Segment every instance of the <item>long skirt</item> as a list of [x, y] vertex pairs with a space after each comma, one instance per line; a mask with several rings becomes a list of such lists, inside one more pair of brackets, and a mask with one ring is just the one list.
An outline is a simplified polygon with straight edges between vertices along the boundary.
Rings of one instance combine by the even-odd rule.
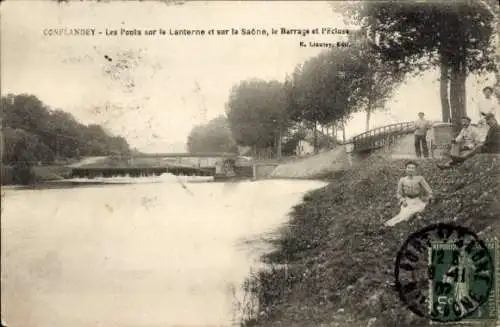
[[409, 219], [415, 214], [424, 210], [427, 204], [419, 198], [406, 198], [407, 206], [401, 206], [401, 210], [399, 214], [394, 217], [386, 222], [385, 221], [385, 226], [393, 226], [401, 222]]
[[487, 125], [484, 119], [483, 119], [479, 121], [477, 126], [476, 129], [478, 136], [478, 138], [480, 142], [484, 142], [489, 129], [489, 125]]

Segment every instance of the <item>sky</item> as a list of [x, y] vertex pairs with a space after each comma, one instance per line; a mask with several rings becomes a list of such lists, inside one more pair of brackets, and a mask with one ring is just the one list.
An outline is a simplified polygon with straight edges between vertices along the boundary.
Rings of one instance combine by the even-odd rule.
[[[277, 35], [263, 36], [239, 35], [170, 36], [168, 30], [193, 29], [289, 28], [294, 29], [331, 27], [346, 28], [340, 15], [334, 12], [328, 2], [316, 2], [198, 1], [178, 6], [152, 1], [139, 2], [127, 1], [92, 2], [71, 1], [67, 3], [29, 0], [1, 2], [1, 93], [32, 93], [49, 106], [71, 112], [81, 123], [100, 123], [110, 132], [124, 136], [131, 146], [147, 152], [183, 152], [188, 134], [193, 126], [204, 123], [223, 113], [232, 86], [248, 78], [284, 81], [286, 75], [291, 73], [297, 65], [321, 52], [322, 48], [300, 47], [299, 41], [335, 42], [344, 40], [342, 35], [299, 36], [295, 35]], [[424, 112], [428, 119], [440, 120], [440, 109], [438, 75], [434, 70], [418, 78], [410, 80], [396, 90], [394, 96], [387, 104], [387, 111], [377, 113], [372, 116], [371, 127], [402, 121], [414, 120], [419, 111]], [[475, 102], [485, 84], [494, 81], [470, 78], [467, 83], [468, 105], [471, 118], [475, 118]], [[346, 128], [347, 138], [365, 131], [365, 118], [363, 113], [353, 115]], [[69, 36], [47, 35], [48, 29], [95, 29], [95, 36]], [[166, 30], [166, 35], [108, 35], [113, 30], [122, 30]]]

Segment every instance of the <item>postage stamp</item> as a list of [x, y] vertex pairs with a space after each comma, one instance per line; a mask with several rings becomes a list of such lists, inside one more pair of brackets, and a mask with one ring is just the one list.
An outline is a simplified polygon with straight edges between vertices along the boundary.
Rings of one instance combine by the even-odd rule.
[[[430, 300], [433, 305], [430, 309], [431, 315], [440, 316], [449, 316], [453, 322], [463, 317], [465, 312], [472, 311], [459, 322], [464, 323], [471, 323], [498, 320], [498, 281], [498, 244], [496, 240], [489, 240], [484, 242], [488, 251], [483, 253], [482, 249], [472, 256], [467, 255], [467, 249], [453, 244], [433, 242], [429, 252], [429, 263], [430, 271], [433, 275], [429, 285]], [[486, 271], [488, 263], [486, 259], [487, 252], [491, 258], [497, 273], [492, 274], [492, 286], [485, 302], [474, 310], [474, 301], [479, 301], [480, 297], [487, 294], [490, 276]]]
[[395, 274], [396, 284], [400, 298], [411, 311], [420, 316], [426, 317], [433, 322], [448, 323], [455, 322], [468, 323], [475, 322], [494, 321], [498, 320], [498, 244], [496, 239], [487, 240], [483, 241], [471, 231], [463, 227], [447, 224], [435, 224], [427, 227], [410, 235], [399, 251], [396, 260]]

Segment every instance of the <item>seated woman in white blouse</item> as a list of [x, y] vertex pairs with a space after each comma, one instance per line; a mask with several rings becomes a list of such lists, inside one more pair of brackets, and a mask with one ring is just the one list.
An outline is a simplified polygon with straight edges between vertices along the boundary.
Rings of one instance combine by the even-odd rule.
[[432, 190], [426, 181], [423, 176], [417, 175], [416, 174], [417, 163], [411, 161], [405, 164], [406, 176], [402, 177], [398, 182], [396, 195], [401, 206], [401, 210], [400, 213], [385, 223], [386, 226], [393, 226], [401, 222], [409, 219], [417, 213], [423, 211], [429, 201], [433, 196]]

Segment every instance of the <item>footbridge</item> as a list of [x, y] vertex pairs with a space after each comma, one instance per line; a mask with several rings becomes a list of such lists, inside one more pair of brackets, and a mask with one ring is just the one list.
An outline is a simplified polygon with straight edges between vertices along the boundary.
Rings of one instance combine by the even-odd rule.
[[416, 130], [413, 122], [401, 122], [376, 128], [360, 134], [352, 138], [351, 142], [352, 144], [352, 150], [355, 152], [367, 152], [386, 147], [393, 145], [401, 137], [412, 133]]
[[[401, 122], [376, 128], [360, 134], [352, 138], [348, 143], [351, 151], [355, 153], [369, 153], [376, 150], [383, 149], [390, 150], [397, 145], [400, 146], [402, 142], [409, 152], [414, 153], [413, 142], [407, 139], [404, 143], [402, 139], [407, 137], [415, 132], [415, 122]], [[434, 155], [436, 150], [440, 150], [446, 148], [451, 142], [453, 132], [451, 124], [438, 121], [433, 121], [431, 129], [427, 136], [427, 139], [431, 155]]]

